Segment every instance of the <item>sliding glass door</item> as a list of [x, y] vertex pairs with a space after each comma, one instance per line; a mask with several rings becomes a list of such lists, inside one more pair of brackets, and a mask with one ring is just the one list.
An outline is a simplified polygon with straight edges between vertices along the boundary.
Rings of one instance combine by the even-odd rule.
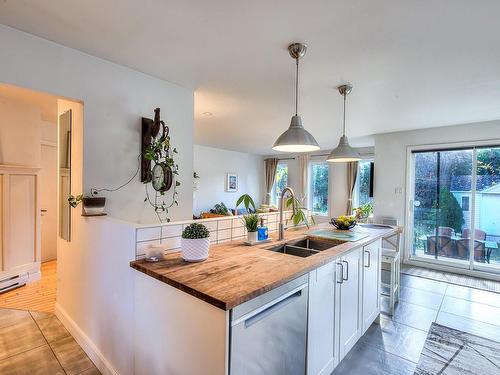
[[409, 209], [409, 254], [411, 259], [469, 269], [500, 270], [500, 253], [498, 249], [500, 240], [500, 147], [471, 147], [460, 149], [425, 150], [413, 150], [411, 154], [411, 179]]

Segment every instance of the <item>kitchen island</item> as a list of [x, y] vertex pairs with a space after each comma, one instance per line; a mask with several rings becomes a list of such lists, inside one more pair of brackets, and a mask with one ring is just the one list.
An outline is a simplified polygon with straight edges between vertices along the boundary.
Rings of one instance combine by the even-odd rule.
[[[265, 243], [251, 247], [244, 245], [242, 240], [210, 247], [210, 257], [202, 263], [187, 263], [182, 260], [179, 253], [168, 253], [163, 261], [151, 264], [140, 259], [129, 264], [137, 271], [136, 280], [136, 373], [222, 374], [243, 372], [252, 374], [251, 369], [241, 369], [241, 365], [253, 359], [241, 355], [242, 347], [251, 344], [253, 351], [262, 346], [253, 336], [250, 343], [237, 337], [238, 323], [248, 323], [255, 315], [252, 311], [269, 313], [272, 302], [277, 301], [284, 305], [283, 311], [294, 306], [290, 296], [295, 297], [297, 308], [288, 314], [302, 319], [301, 328], [295, 323], [286, 341], [297, 339], [303, 341], [304, 353], [303, 363], [309, 373], [329, 373], [379, 315], [380, 253], [381, 239], [399, 233], [400, 227], [375, 228], [356, 227], [354, 231], [363, 235], [359, 241], [341, 241], [316, 235], [318, 229], [330, 230], [326, 224], [311, 228], [298, 228], [287, 230], [285, 240]], [[285, 244], [295, 244], [306, 239], [324, 247], [314, 255], [303, 257], [273, 251]], [[298, 368], [303, 365], [299, 360], [293, 367]], [[280, 333], [288, 328], [282, 326]]]

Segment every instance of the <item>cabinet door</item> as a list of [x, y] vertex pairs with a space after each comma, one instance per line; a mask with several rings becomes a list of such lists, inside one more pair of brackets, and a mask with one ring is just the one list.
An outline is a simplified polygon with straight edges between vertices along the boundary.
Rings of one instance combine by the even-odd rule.
[[7, 200], [4, 204], [5, 213], [4, 217], [9, 224], [5, 229], [7, 245], [4, 248], [4, 271], [14, 271], [37, 261], [36, 252], [37, 218], [36, 189], [36, 176], [32, 175], [13, 174], [9, 176], [7, 186], [8, 191]]
[[361, 290], [360, 263], [361, 248], [348, 254], [341, 258], [343, 266], [343, 280], [340, 286], [340, 359], [341, 361], [361, 336], [361, 323], [360, 294]]
[[334, 368], [336, 350], [334, 336], [335, 338], [335, 262], [332, 262], [309, 273], [309, 303], [308, 326], [308, 338], [307, 375], [331, 374]]
[[362, 305], [363, 327], [363, 334], [367, 330], [377, 317], [380, 311], [380, 300], [379, 296], [380, 292], [380, 253], [381, 241], [379, 240], [367, 245], [363, 249], [363, 286], [362, 295], [363, 301]]

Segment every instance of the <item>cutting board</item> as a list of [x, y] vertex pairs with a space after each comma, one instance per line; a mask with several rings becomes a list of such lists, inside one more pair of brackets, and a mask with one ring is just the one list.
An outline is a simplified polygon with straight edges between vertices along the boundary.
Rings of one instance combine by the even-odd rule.
[[348, 231], [344, 231], [329, 229], [319, 229], [313, 230], [308, 232], [307, 234], [319, 237], [344, 241], [354, 242], [368, 237], [368, 234], [356, 232]]

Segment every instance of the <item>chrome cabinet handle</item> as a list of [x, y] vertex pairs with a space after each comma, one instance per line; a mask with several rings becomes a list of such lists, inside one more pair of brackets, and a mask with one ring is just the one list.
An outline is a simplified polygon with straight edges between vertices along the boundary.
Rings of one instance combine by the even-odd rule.
[[[346, 264], [346, 269], [347, 275], [345, 279], [343, 277], [343, 273], [342, 271], [342, 275], [343, 281], [348, 281], [349, 279], [349, 263], [346, 261], [344, 260], [340, 261]], [[342, 269], [343, 270], [343, 266]]]
[[343, 284], [344, 279], [343, 278], [343, 269], [344, 271], [343, 264], [341, 263], [335, 263], [341, 267], [341, 277], [339, 282], [338, 280], [338, 276], [337, 279], [337, 283], [339, 284]]
[[369, 254], [368, 255], [368, 265], [365, 265], [365, 268], [370, 268], [371, 266], [371, 252], [367, 250], [365, 250], [365, 253]]

